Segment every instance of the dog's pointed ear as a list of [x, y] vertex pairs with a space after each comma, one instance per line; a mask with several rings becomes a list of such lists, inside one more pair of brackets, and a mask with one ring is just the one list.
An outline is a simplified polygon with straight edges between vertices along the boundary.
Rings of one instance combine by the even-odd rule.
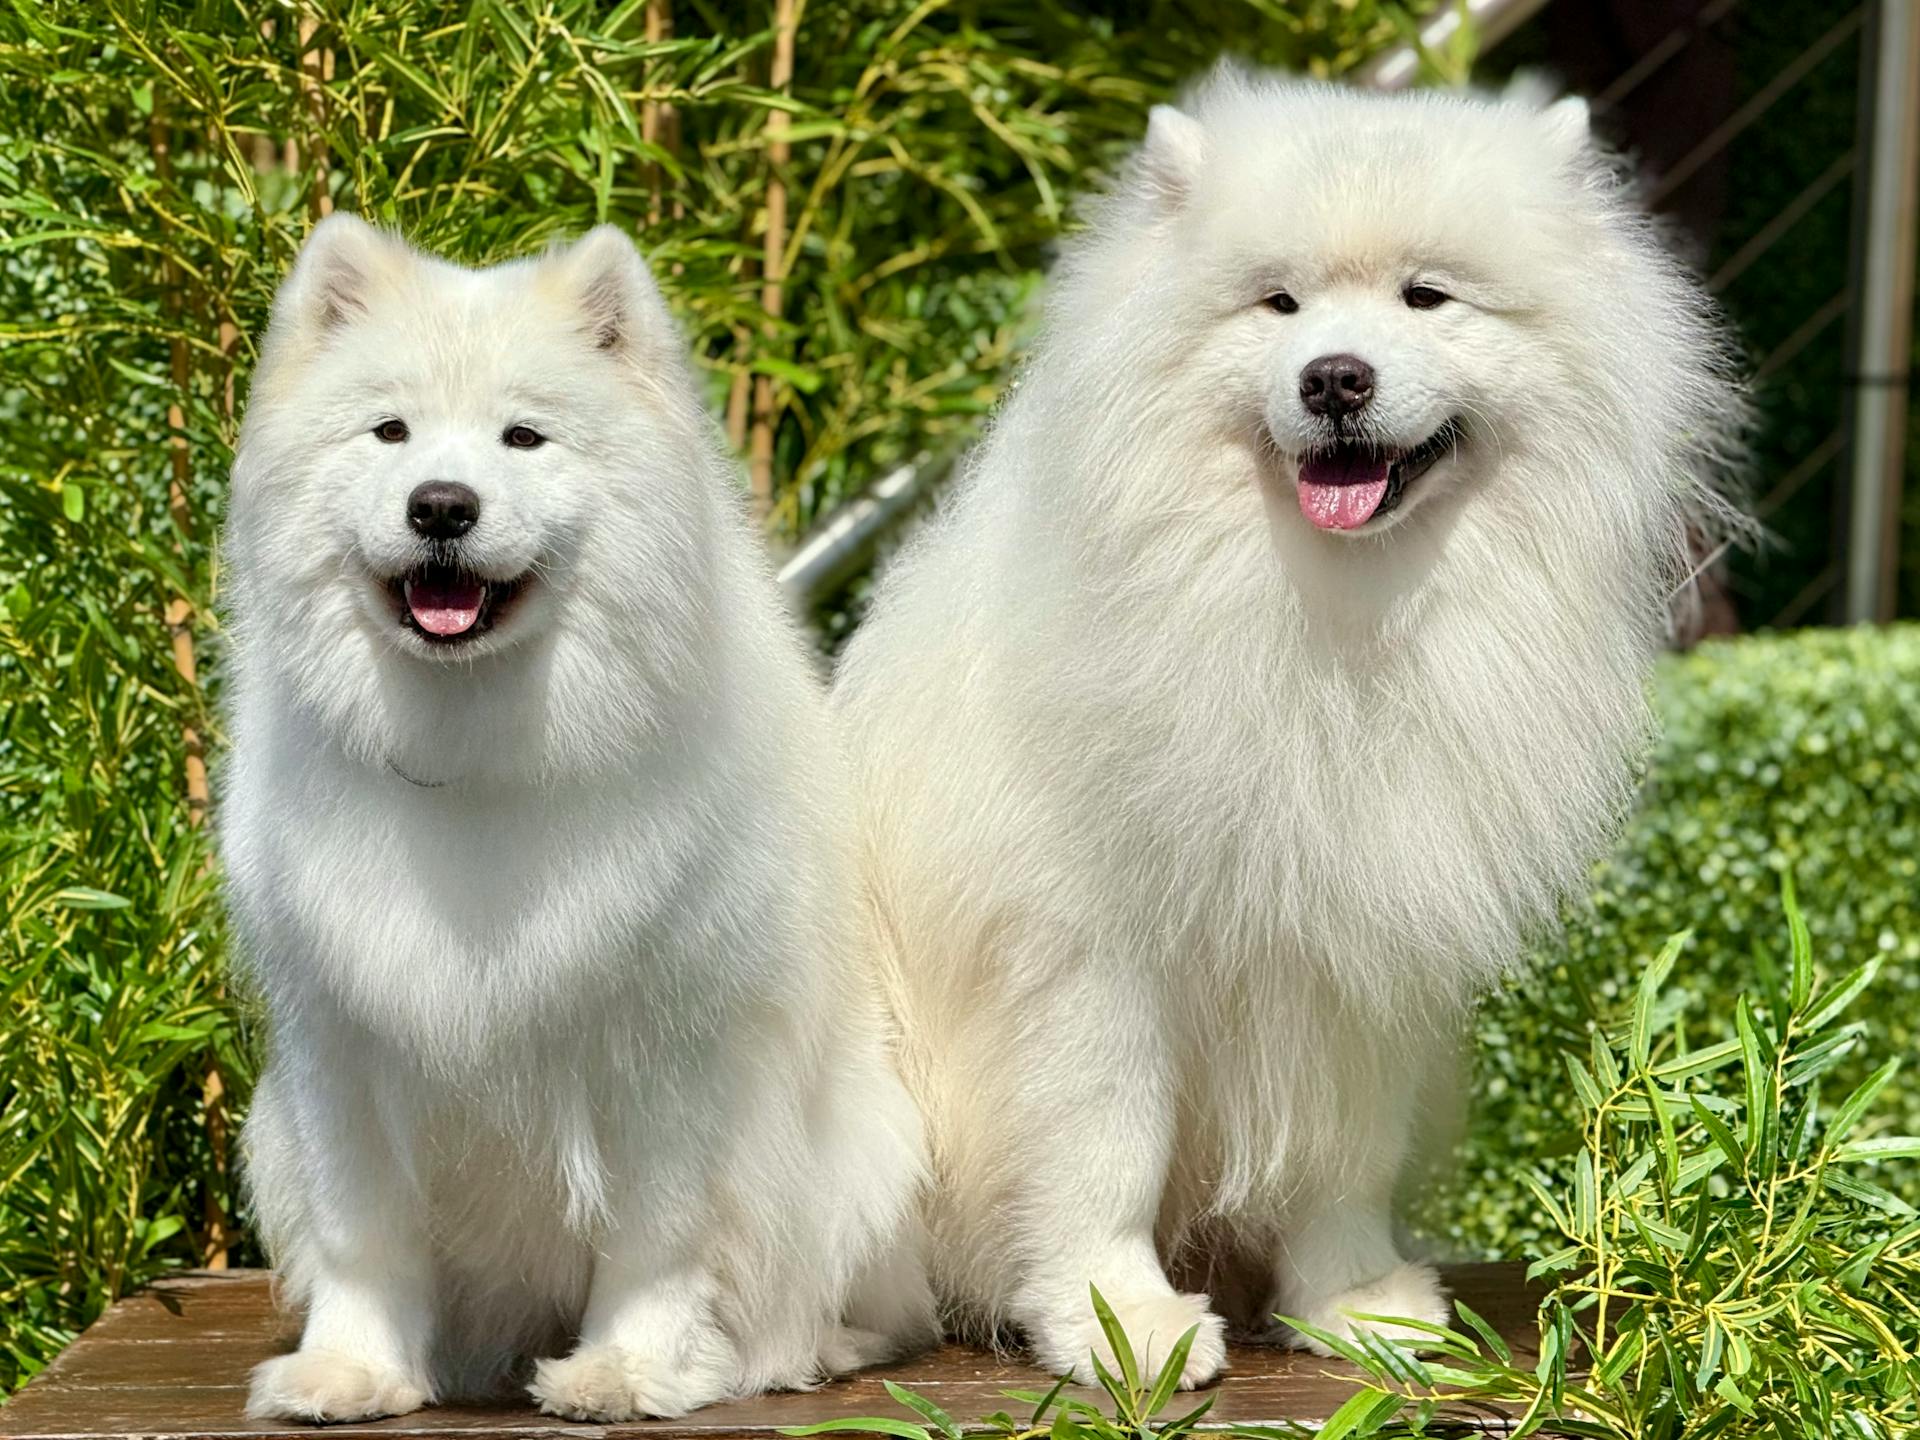
[[282, 312], [301, 333], [319, 336], [344, 327], [370, 312], [377, 291], [415, 264], [415, 256], [405, 242], [350, 213], [337, 212], [318, 222], [303, 244], [281, 295]]
[[1592, 137], [1591, 112], [1588, 102], [1581, 96], [1568, 96], [1552, 103], [1540, 112], [1540, 118], [1550, 140], [1562, 156], [1571, 161], [1590, 149]]
[[595, 348], [623, 358], [669, 348], [674, 324], [646, 262], [631, 238], [620, 226], [599, 225], [575, 243], [553, 254], [547, 265], [587, 338]]
[[1159, 104], [1150, 108], [1146, 138], [1139, 153], [1138, 172], [1152, 195], [1167, 209], [1178, 208], [1188, 195], [1208, 155], [1209, 140], [1203, 123], [1170, 104]]

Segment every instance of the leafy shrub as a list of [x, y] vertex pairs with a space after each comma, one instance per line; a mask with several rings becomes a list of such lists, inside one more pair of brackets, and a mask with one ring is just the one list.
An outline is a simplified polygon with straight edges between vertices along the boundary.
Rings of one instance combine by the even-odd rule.
[[[1532, 1370], [1516, 1369], [1495, 1338], [1445, 1336], [1445, 1363], [1430, 1368], [1381, 1346], [1359, 1358], [1381, 1383], [1369, 1417], [1402, 1413], [1405, 1397], [1461, 1387], [1468, 1398], [1514, 1402], [1563, 1433], [1650, 1440], [1702, 1434], [1907, 1436], [1920, 1421], [1920, 1211], [1881, 1184], [1880, 1166], [1920, 1156], [1920, 1136], [1888, 1134], [1876, 1110], [1901, 1062], [1884, 1059], [1884, 1028], [1847, 1016], [1887, 959], [1880, 953], [1816, 990], [1815, 944], [1788, 887], [1785, 904], [1791, 941], [1776, 964], [1774, 947], [1730, 1007], [1722, 993], [1709, 1003], [1730, 1014], [1735, 1037], [1702, 1047], [1689, 1033], [1684, 996], [1664, 990], [1688, 937], [1676, 936], [1642, 972], [1633, 1002], [1593, 1028], [1587, 1052], [1560, 1055], [1580, 1145], [1527, 1180], [1528, 1203], [1548, 1225], [1550, 1249], [1531, 1268], [1556, 1282], [1541, 1311], [1541, 1358]], [[1872, 1068], [1856, 1087], [1839, 1083], [1843, 1073]]]
[[[1585, 1044], [1555, 1053], [1578, 1136], [1577, 1148], [1532, 1174], [1516, 1165], [1504, 1184], [1543, 1218], [1550, 1232], [1529, 1274], [1552, 1280], [1539, 1310], [1538, 1357], [1530, 1366], [1462, 1302], [1453, 1328], [1397, 1319], [1423, 1334], [1424, 1359], [1403, 1342], [1348, 1341], [1289, 1318], [1369, 1376], [1318, 1432], [1323, 1439], [1451, 1434], [1462, 1416], [1497, 1409], [1515, 1418], [1511, 1434], [1549, 1433], [1617, 1440], [1677, 1440], [1681, 1437], [1911, 1436], [1920, 1414], [1920, 1212], [1876, 1182], [1884, 1161], [1920, 1156], [1920, 1136], [1872, 1133], [1899, 1060], [1885, 1060], [1849, 1093], [1833, 1083], [1842, 1067], [1871, 1065], [1870, 1023], [1846, 1018], [1884, 963], [1880, 954], [1816, 987], [1815, 944], [1788, 887], [1784, 954], [1752, 974], [1757, 1000], [1743, 995], [1731, 1008], [1736, 1038], [1701, 1047], [1690, 1040], [1683, 995], [1666, 988], [1688, 938], [1675, 935], [1639, 973], [1631, 1001], [1599, 1014]], [[986, 1416], [985, 1429], [1004, 1440], [1146, 1440], [1167, 1403], [1194, 1331], [1172, 1350], [1156, 1381], [1144, 1378], [1096, 1291], [1094, 1301], [1123, 1373], [1098, 1372], [1113, 1414], [1054, 1390], [1045, 1396], [1008, 1391], [1009, 1398], [1035, 1407], [1029, 1420]], [[858, 1417], [788, 1431], [796, 1436], [860, 1430], [914, 1440], [959, 1440], [950, 1417], [922, 1397], [889, 1385], [890, 1394], [921, 1419]], [[1235, 1440], [1277, 1440], [1306, 1428], [1226, 1425]], [[1183, 1434], [1207, 1411], [1205, 1403], [1167, 1428]]]
[[[1197, 1427], [1213, 1407], [1210, 1395], [1175, 1418], [1165, 1414], [1177, 1393], [1178, 1381], [1199, 1328], [1193, 1326], [1178, 1338], [1157, 1370], [1145, 1371], [1123, 1326], [1097, 1287], [1090, 1287], [1090, 1300], [1103, 1333], [1113, 1353], [1118, 1373], [1110, 1371], [1095, 1352], [1092, 1361], [1098, 1382], [1110, 1400], [1113, 1414], [1065, 1392], [1069, 1377], [1062, 1377], [1045, 1392], [1006, 1389], [1001, 1396], [1030, 1411], [1024, 1421], [1001, 1409], [966, 1427], [927, 1397], [888, 1380], [884, 1388], [895, 1401], [921, 1419], [913, 1421], [887, 1417], [855, 1417], [782, 1428], [780, 1434], [796, 1437], [851, 1433], [884, 1434], [902, 1440], [962, 1440], [968, 1429], [1001, 1440], [1180, 1440], [1197, 1433]], [[1228, 1427], [1206, 1431], [1253, 1438], [1266, 1432]]]
[[[101, 5], [56, 0], [0, 13], [0, 48], [9, 81], [0, 119], [0, 225], [11, 346], [57, 375], [73, 350], [114, 346], [132, 369], [108, 373], [110, 418], [141, 388], [186, 388], [219, 433], [227, 380], [244, 382], [273, 287], [314, 214], [331, 204], [398, 226], [425, 246], [471, 262], [498, 259], [607, 221], [641, 236], [726, 405], [738, 385], [764, 380], [775, 522], [789, 535], [884, 466], [964, 434], [997, 398], [1041, 262], [1071, 199], [1140, 135], [1146, 107], [1226, 49], [1326, 73], [1349, 67], [1435, 1], [1315, 0], [1280, 8], [1260, 0], [1148, 0], [1121, 8], [1012, 0], [843, 0], [815, 5], [568, 0], [533, 8], [414, 0], [378, 7], [266, 3]], [[798, 10], [789, 79], [775, 84], [776, 14]], [[216, 488], [226, 468], [217, 444], [193, 454], [199, 482]], [[191, 348], [184, 380], [169, 377], [165, 340], [178, 333]], [[100, 471], [99, 453], [80, 451], [66, 480], [84, 483]], [[13, 462], [50, 485], [62, 472], [32, 454]], [[34, 400], [62, 414], [59, 390], [40, 386]], [[762, 296], [769, 270], [785, 292], [776, 307]]]
[[[1522, 1253], [1544, 1242], [1548, 1219], [1509, 1183], [1516, 1162], [1571, 1152], [1579, 1134], [1568, 1122], [1562, 1053], [1585, 1049], [1599, 1014], [1633, 994], [1638, 976], [1676, 922], [1698, 936], [1678, 958], [1669, 1005], [1685, 1015], [1695, 1045], [1732, 1038], [1737, 1000], [1761, 976], [1768, 991], [1780, 876], [1792, 874], [1808, 904], [1811, 946], [1819, 964], [1836, 968], [1855, 956], [1880, 955], [1887, 963], [1862, 1057], [1843, 1060], [1835, 1083], [1858, 1084], [1866, 1075], [1866, 1054], [1912, 1054], [1920, 1043], [1920, 641], [1920, 625], [1883, 630], [1810, 631], [1713, 643], [1662, 664], [1655, 687], [1664, 730], [1650, 765], [1643, 800], [1614, 856], [1597, 869], [1591, 905], [1569, 916], [1565, 934], [1521, 981], [1485, 1007], [1476, 1048], [1475, 1112], [1459, 1178], [1425, 1221], [1453, 1249], [1496, 1255]], [[1885, 1098], [1900, 1129], [1920, 1134], [1920, 1089], [1896, 1085]], [[1920, 1166], [1894, 1172], [1909, 1184]]]
[[250, 1070], [234, 1011], [222, 988], [220, 925], [206, 833], [192, 824], [179, 790], [189, 726], [209, 735], [198, 692], [184, 686], [155, 619], [179, 560], [133, 492], [88, 508], [81, 492], [7, 484], [0, 528], [7, 560], [0, 623], [0, 968], [7, 1015], [0, 1042], [0, 1387], [39, 1366], [82, 1319], [162, 1266], [190, 1263], [215, 1243], [234, 1207], [224, 1149], [229, 1125], [220, 1093], [244, 1095]]

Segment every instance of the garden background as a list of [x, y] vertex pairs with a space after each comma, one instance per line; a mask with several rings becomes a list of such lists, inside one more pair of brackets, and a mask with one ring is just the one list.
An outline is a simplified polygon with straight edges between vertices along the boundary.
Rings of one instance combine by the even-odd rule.
[[[0, 17], [0, 819], [0, 987], [0, 1389], [28, 1376], [110, 1299], [168, 1267], [256, 1262], [232, 1152], [257, 1053], [248, 1002], [229, 985], [210, 836], [219, 778], [219, 528], [230, 443], [272, 290], [313, 217], [336, 205], [398, 226], [423, 246], [481, 263], [611, 220], [640, 236], [710, 378], [714, 408], [744, 456], [743, 479], [776, 544], [791, 541], [890, 466], [960, 446], [993, 408], [1029, 329], [1048, 245], [1142, 127], [1144, 110], [1225, 49], [1331, 76], [1412, 32], [1408, 8], [1369, 0], [1144, 0], [1098, 7], [1047, 0], [813, 0], [321, 4], [18, 1]], [[1843, 1094], [1915, 1045], [1920, 1003], [1920, 630], [1897, 628], [1716, 641], [1666, 663], [1656, 685], [1666, 729], [1633, 827], [1528, 977], [1485, 1008], [1476, 1055], [1476, 1113], [1458, 1177], [1413, 1200], [1420, 1226], [1458, 1255], [1546, 1253], [1565, 1227], [1516, 1177], [1579, 1152], [1585, 1123], [1567, 1100], [1568, 1058], [1611, 1033], [1669, 931], [1693, 928], [1650, 1012], [1670, 1044], [1711, 1046], [1754, 1016], [1783, 1028], [1789, 968], [1780, 877], [1793, 874], [1809, 915], [1808, 956], [1824, 977], [1881, 957], [1873, 1004], [1819, 1065]], [[1853, 112], [1849, 49], [1772, 132], [1733, 154], [1737, 203], [1713, 248], [1723, 259], [1808, 178], [1799, 137]], [[1831, 7], [1795, 0], [1741, 10], [1733, 31], [1749, 89], [1828, 25]], [[1796, 370], [1763, 392], [1762, 477], [1793, 464], [1838, 394]], [[1809, 261], [1790, 247], [1723, 297], [1756, 347], [1790, 326]], [[1892, 1168], [1859, 1183], [1844, 1235], [1911, 1257], [1900, 1146], [1886, 1147]], [[1792, 589], [1806, 525], [1790, 519], [1774, 549], [1736, 562], [1736, 591], [1763, 596]], [[1920, 1133], [1920, 1095], [1884, 1083], [1869, 1130]], [[1909, 480], [1903, 613], [1920, 615], [1920, 483]], [[1799, 239], [1808, 248], [1844, 246], [1844, 186]], [[1425, 63], [1429, 80], [1462, 79], [1474, 54], [1471, 33]], [[825, 617], [831, 630], [857, 615], [858, 593]]]

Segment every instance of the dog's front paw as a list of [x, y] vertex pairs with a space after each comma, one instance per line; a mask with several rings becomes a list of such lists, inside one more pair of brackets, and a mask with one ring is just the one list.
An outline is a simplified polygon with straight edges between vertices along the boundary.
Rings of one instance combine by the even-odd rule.
[[674, 1365], [666, 1358], [611, 1344], [582, 1345], [566, 1358], [539, 1360], [529, 1391], [543, 1413], [578, 1421], [619, 1422], [645, 1417], [673, 1419], [728, 1395], [732, 1379], [718, 1362]]
[[[1154, 1377], [1181, 1336], [1189, 1329], [1199, 1327], [1180, 1375], [1180, 1388], [1189, 1389], [1207, 1384], [1223, 1370], [1226, 1355], [1224, 1319], [1211, 1311], [1204, 1295], [1165, 1293], [1134, 1297], [1106, 1297], [1136, 1356], [1142, 1376]], [[1117, 1359], [1090, 1305], [1083, 1315], [1033, 1327], [1031, 1341], [1037, 1360], [1052, 1373], [1070, 1373], [1077, 1384], [1090, 1385], [1097, 1383], [1091, 1359], [1096, 1356], [1110, 1374], [1119, 1374]]]
[[[1321, 1302], [1304, 1306], [1299, 1319], [1342, 1340], [1354, 1340], [1364, 1334], [1379, 1339], [1421, 1342], [1433, 1339], [1415, 1327], [1357, 1320], [1356, 1315], [1400, 1318], [1440, 1325], [1450, 1325], [1453, 1316], [1444, 1290], [1432, 1266], [1405, 1261], [1375, 1281], [1349, 1289]], [[1288, 1328], [1280, 1336], [1285, 1343], [1325, 1357], [1332, 1353], [1321, 1341]]]
[[336, 1350], [304, 1349], [260, 1363], [253, 1372], [246, 1412], [251, 1419], [288, 1419], [319, 1423], [365, 1420], [408, 1413], [421, 1407], [431, 1398], [425, 1386], [396, 1368], [386, 1368]]
[[829, 1376], [845, 1375], [897, 1358], [909, 1347], [899, 1340], [877, 1332], [847, 1325], [838, 1325], [823, 1340], [820, 1357], [821, 1369]]

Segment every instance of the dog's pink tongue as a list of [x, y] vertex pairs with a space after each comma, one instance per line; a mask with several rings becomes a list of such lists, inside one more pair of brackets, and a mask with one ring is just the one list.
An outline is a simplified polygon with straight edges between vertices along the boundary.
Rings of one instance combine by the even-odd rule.
[[1328, 531], [1358, 528], [1373, 516], [1385, 496], [1389, 478], [1389, 461], [1385, 456], [1358, 450], [1346, 450], [1306, 458], [1300, 465], [1297, 485], [1299, 506], [1304, 516], [1317, 527]]
[[405, 599], [417, 624], [429, 634], [449, 636], [462, 634], [477, 623], [482, 605], [484, 592], [482, 584], [475, 579], [410, 579], [405, 586]]

